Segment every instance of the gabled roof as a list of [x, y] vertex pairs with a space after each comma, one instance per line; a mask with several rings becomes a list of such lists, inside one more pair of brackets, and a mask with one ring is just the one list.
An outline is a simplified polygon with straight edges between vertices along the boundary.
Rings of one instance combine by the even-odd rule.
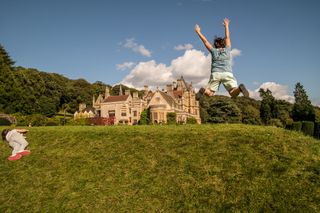
[[175, 103], [174, 99], [172, 99], [174, 98], [169, 95], [163, 92], [159, 91], [159, 92], [169, 105], [171, 105]]
[[115, 102], [126, 101], [128, 99], [129, 95], [121, 95], [117, 96], [110, 96], [105, 99], [104, 102]]
[[93, 111], [91, 112], [95, 113], [95, 108], [91, 107], [86, 107], [86, 108], [80, 111], [76, 111], [79, 113], [81, 112], [81, 113]]

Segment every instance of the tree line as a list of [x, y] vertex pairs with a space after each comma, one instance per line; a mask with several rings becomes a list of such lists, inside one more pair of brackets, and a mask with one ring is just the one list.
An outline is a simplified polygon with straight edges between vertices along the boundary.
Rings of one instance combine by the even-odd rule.
[[[0, 112], [10, 114], [19, 113], [23, 115], [40, 114], [49, 117], [53, 116], [60, 111], [66, 111], [73, 113], [78, 109], [79, 103], [84, 103], [91, 105], [93, 95], [97, 95], [103, 92], [107, 86], [111, 88], [111, 86], [99, 81], [92, 84], [84, 79], [71, 80], [59, 74], [43, 72], [36, 69], [27, 68], [14, 66], [15, 62], [11, 59], [9, 55], [2, 45], [0, 45]], [[111, 90], [111, 94], [117, 93], [119, 89], [117, 87]]]
[[[85, 103], [91, 105], [93, 95], [97, 96], [104, 92], [107, 85], [110, 89], [111, 95], [115, 95], [119, 94], [119, 86], [112, 87], [100, 81], [98, 81], [92, 84], [83, 79], [72, 80], [55, 73], [50, 73], [28, 68], [14, 66], [15, 62], [10, 57], [8, 53], [2, 45], [0, 45], [0, 113], [12, 114], [31, 115], [37, 114], [47, 117], [52, 117], [61, 112], [66, 112], [73, 113], [78, 109], [79, 103]], [[297, 83], [294, 93], [296, 103], [292, 104], [283, 100], [278, 100], [274, 98], [271, 91], [260, 89], [261, 102], [250, 98], [239, 97], [234, 99], [224, 96], [205, 97], [197, 93], [197, 98], [200, 103], [200, 114], [202, 123], [240, 123], [260, 125], [274, 125], [284, 127], [291, 124], [296, 121], [320, 121], [320, 109], [312, 105], [301, 83]], [[130, 89], [124, 86], [123, 89]], [[144, 91], [139, 91], [140, 95]], [[142, 118], [145, 120], [146, 115]]]

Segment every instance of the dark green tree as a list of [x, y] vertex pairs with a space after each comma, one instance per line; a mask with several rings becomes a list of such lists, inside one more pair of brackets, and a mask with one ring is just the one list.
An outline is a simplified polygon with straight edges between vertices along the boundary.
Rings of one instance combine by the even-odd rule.
[[230, 100], [232, 99], [213, 99], [211, 102], [210, 107], [207, 111], [209, 115], [209, 117], [208, 122], [213, 123], [237, 123], [241, 122], [241, 112], [237, 105]]
[[279, 102], [273, 97], [272, 93], [269, 89], [265, 90], [261, 88], [260, 88], [259, 92], [262, 99], [260, 107], [260, 117], [263, 123], [267, 125], [270, 124], [271, 119], [278, 119], [281, 113], [280, 114], [280, 109]]
[[150, 109], [148, 108], [146, 109], [144, 109], [141, 113], [140, 119], [139, 122], [140, 125], [148, 125], [150, 122]]
[[167, 115], [167, 124], [170, 124], [168, 125], [172, 124], [176, 124], [176, 118], [177, 116], [175, 112], [168, 112]]
[[292, 117], [294, 121], [315, 121], [315, 113], [314, 108], [311, 103], [311, 102], [308, 97], [305, 90], [304, 91], [303, 85], [298, 82], [295, 86], [294, 94], [295, 100], [292, 111]]

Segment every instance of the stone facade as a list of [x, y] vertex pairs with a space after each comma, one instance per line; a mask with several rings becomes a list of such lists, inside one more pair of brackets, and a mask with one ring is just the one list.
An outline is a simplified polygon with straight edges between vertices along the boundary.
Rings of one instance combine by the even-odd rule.
[[167, 123], [167, 113], [172, 112], [176, 113], [176, 119], [177, 123], [186, 123], [188, 117], [192, 117], [196, 119], [199, 124], [201, 123], [200, 114], [199, 103], [196, 99], [195, 95], [195, 91], [191, 84], [187, 84], [182, 77], [172, 84], [167, 85], [166, 91], [162, 91], [158, 90], [154, 92], [147, 106], [150, 110], [152, 123]]
[[178, 123], [185, 123], [188, 117], [192, 117], [196, 119], [198, 123], [201, 123], [199, 108], [199, 103], [195, 97], [195, 91], [191, 84], [187, 84], [182, 77], [172, 84], [166, 86], [166, 90], [161, 91], [158, 89], [154, 92], [150, 91], [146, 85], [145, 87], [143, 97], [139, 97], [138, 92], [134, 92], [131, 96], [130, 90], [126, 90], [123, 96], [121, 88], [119, 96], [111, 96], [108, 88], [107, 87], [104, 94], [100, 94], [96, 100], [94, 96], [92, 105], [95, 111], [95, 117], [114, 118], [114, 124], [124, 124], [133, 125], [138, 123], [140, 119], [141, 113], [144, 109], [150, 108], [151, 123], [167, 123], [167, 113], [172, 112], [176, 113], [176, 118]]
[[94, 108], [90, 107], [86, 107], [86, 104], [82, 103], [80, 104], [79, 105], [79, 110], [74, 113], [74, 119], [89, 118], [95, 117], [96, 116], [96, 112]]

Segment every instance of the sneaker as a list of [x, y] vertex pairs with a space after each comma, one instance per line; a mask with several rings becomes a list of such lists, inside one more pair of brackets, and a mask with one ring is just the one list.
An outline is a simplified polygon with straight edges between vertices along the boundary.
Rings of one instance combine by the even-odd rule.
[[241, 92], [244, 96], [245, 97], [249, 97], [249, 93], [247, 89], [245, 88], [244, 84], [240, 84], [239, 87], [239, 88]]
[[23, 156], [21, 155], [17, 153], [17, 154], [13, 156], [9, 156], [8, 159], [9, 161], [13, 161], [18, 160]]
[[18, 153], [19, 154], [23, 156], [25, 156], [30, 154], [32, 153], [28, 150], [24, 150]]

